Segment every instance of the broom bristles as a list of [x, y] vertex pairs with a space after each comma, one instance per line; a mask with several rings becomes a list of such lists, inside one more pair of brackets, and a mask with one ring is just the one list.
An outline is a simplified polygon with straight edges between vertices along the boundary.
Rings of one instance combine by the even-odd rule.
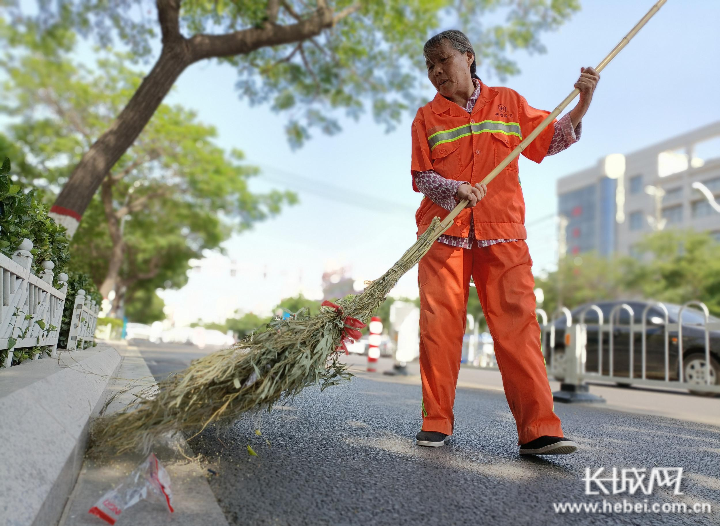
[[297, 315], [290, 319], [273, 321], [261, 332], [254, 334], [230, 348], [216, 352], [194, 361], [184, 370], [169, 376], [158, 383], [156, 396], [149, 398], [141, 398], [120, 413], [98, 419], [93, 427], [93, 438], [96, 446], [114, 448], [121, 451], [135, 449], [148, 452], [157, 438], [164, 434], [176, 431], [201, 430], [211, 423], [223, 423], [232, 421], [245, 412], [271, 408], [273, 404], [295, 395], [307, 386], [319, 383], [323, 389], [350, 377], [345, 365], [339, 362], [340, 354], [337, 350], [343, 336], [345, 315], [366, 323], [401, 277], [420, 260], [443, 231], [436, 217], [428, 229], [383, 276], [371, 283], [362, 294], [339, 301], [342, 311], [324, 307], [316, 316]]

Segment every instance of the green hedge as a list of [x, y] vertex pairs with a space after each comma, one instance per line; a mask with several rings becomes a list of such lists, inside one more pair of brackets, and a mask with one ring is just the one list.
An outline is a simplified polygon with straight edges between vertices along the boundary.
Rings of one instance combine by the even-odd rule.
[[48, 216], [47, 208], [37, 197], [34, 190], [24, 192], [21, 186], [13, 183], [10, 174], [10, 161], [6, 158], [0, 170], [0, 252], [9, 257], [16, 251], [25, 237], [33, 243], [33, 271], [37, 276], [43, 271], [41, 263], [50, 259], [54, 264], [55, 281], [54, 285], [58, 287], [57, 276], [61, 273], [67, 273], [70, 256], [68, 239], [65, 234], [65, 228], [56, 224], [54, 220]]
[[[47, 208], [36, 195], [34, 190], [24, 191], [22, 187], [12, 181], [10, 160], [6, 158], [0, 169], [0, 252], [10, 258], [25, 237], [33, 242], [33, 273], [39, 275], [42, 271], [42, 262], [49, 260], [56, 264], [53, 270], [55, 278], [54, 286], [59, 288], [58, 277], [61, 272], [69, 275], [68, 289], [59, 336], [59, 347], [66, 348], [71, 317], [77, 291], [84, 288], [87, 297], [94, 298], [99, 305], [102, 299], [94, 282], [85, 274], [74, 272], [70, 263], [69, 241], [65, 233], [65, 228], [57, 224], [48, 214]], [[16, 351], [13, 362], [19, 363], [39, 352], [35, 349]]]

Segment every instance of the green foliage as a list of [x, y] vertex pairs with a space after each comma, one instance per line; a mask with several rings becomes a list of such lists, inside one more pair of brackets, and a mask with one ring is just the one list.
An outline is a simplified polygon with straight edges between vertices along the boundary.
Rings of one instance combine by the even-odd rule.
[[106, 318], [99, 318], [97, 325], [99, 327], [109, 325], [111, 326], [113, 330], [122, 329], [124, 322], [121, 318], [104, 317]]
[[273, 310], [274, 314], [278, 309], [291, 314], [298, 313], [301, 309], [306, 309], [306, 314], [313, 316], [319, 312], [321, 301], [305, 298], [303, 294], [301, 293], [296, 296], [282, 299], [279, 303]]
[[265, 326], [272, 319], [269, 317], [261, 317], [253, 313], [247, 313], [238, 318], [228, 319], [226, 322], [226, 330], [232, 330], [235, 335], [240, 339], [250, 335], [253, 332]]
[[125, 310], [125, 314], [129, 321], [139, 323], [150, 324], [156, 321], [161, 321], [165, 319], [164, 308], [164, 301], [159, 297], [155, 291], [148, 288], [135, 288], [131, 291], [132, 295], [126, 300]]
[[33, 244], [33, 271], [36, 275], [43, 271], [41, 264], [48, 260], [55, 264], [54, 270], [56, 278], [62, 272], [66, 272], [70, 256], [68, 240], [65, 235], [65, 229], [57, 225], [47, 214], [47, 207], [40, 202], [33, 190], [25, 191], [20, 183], [13, 182], [11, 175], [11, 162], [6, 157], [0, 169], [0, 231], [2, 235], [0, 239], [0, 252], [9, 257], [16, 251], [24, 238], [29, 239]]
[[[391, 129], [408, 109], [415, 109], [424, 97], [418, 89], [419, 73], [424, 70], [422, 47], [426, 39], [443, 28], [455, 26], [467, 32], [476, 49], [479, 72], [502, 77], [519, 72], [517, 66], [508, 55], [513, 51], [544, 52], [539, 36], [545, 31], [555, 30], [580, 8], [580, 0], [427, 0], [420, 2], [393, 0], [328, 0], [327, 4], [337, 17], [349, 8], [350, 14], [339, 19], [333, 27], [308, 40], [264, 47], [248, 53], [219, 59], [237, 69], [239, 93], [253, 104], [270, 104], [273, 109], [288, 116], [287, 135], [291, 145], [298, 146], [309, 138], [312, 127], [331, 134], [340, 131], [336, 118], [340, 112], [356, 119], [369, 108], [377, 122]], [[39, 40], [47, 54], [51, 51], [46, 42], [55, 37], [61, 49], [72, 45], [71, 30], [86, 34], [91, 33], [102, 47], [121, 46], [130, 50], [133, 60], [151, 59], [160, 32], [155, 9], [148, 0], [126, 0], [99, 3], [95, 0], [60, 0], [53, 3], [39, 0], [39, 15], [19, 7], [7, 10], [13, 26], [31, 30], [41, 26], [45, 31]], [[268, 0], [185, 0], [180, 7], [180, 27], [188, 39], [197, 34], [222, 34], [266, 26], [268, 19]], [[314, 15], [318, 4], [312, 1], [290, 0], [281, 3], [277, 24], [289, 25]], [[28, 37], [13, 36], [14, 45], [27, 45]], [[145, 15], [137, 17], [138, 8]]]
[[636, 292], [631, 290], [629, 282], [625, 279], [626, 275], [625, 270], [632, 261], [626, 258], [611, 259], [600, 257], [593, 253], [587, 253], [578, 258], [566, 258], [560, 262], [558, 269], [544, 277], [535, 277], [535, 286], [543, 290], [544, 299], [543, 304], [539, 306], [551, 317], [560, 304], [567, 306], [572, 309], [586, 302], [619, 299], [628, 299]]
[[720, 245], [706, 232], [668, 230], [654, 233], [647, 236], [635, 247], [639, 255], [637, 259], [627, 258], [605, 259], [592, 254], [584, 254], [576, 260], [567, 258], [560, 264], [559, 269], [543, 277], [536, 277], [536, 286], [543, 289], [545, 299], [542, 306], [550, 316], [556, 310], [559, 303], [572, 308], [586, 302], [623, 299], [646, 299], [681, 304], [691, 300], [703, 301], [714, 315], [720, 315]]
[[720, 244], [712, 238], [708, 232], [686, 231], [663, 231], [647, 236], [635, 247], [640, 255], [640, 260], [633, 260], [628, 263], [627, 274], [628, 286], [653, 299], [681, 304], [691, 300], [702, 300], [714, 315], [720, 315]]

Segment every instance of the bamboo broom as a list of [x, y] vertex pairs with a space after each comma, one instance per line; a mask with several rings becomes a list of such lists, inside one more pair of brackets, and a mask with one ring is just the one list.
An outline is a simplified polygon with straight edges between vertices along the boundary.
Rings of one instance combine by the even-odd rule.
[[[425, 255], [439, 236], [445, 232], [468, 202], [464, 199], [442, 221], [435, 217], [430, 226], [384, 276], [372, 282], [361, 295], [348, 297], [335, 304], [324, 302], [320, 313], [312, 317], [299, 312], [291, 319], [273, 321], [264, 328], [229, 349], [216, 352], [193, 362], [189, 367], [160, 381], [155, 392], [140, 398], [121, 413], [98, 419], [93, 427], [93, 438], [96, 446], [116, 448], [120, 450], [139, 449], [149, 451], [157, 438], [169, 432], [185, 430], [201, 430], [213, 422], [228, 423], [244, 412], [270, 408], [279, 401], [293, 396], [309, 385], [320, 383], [323, 389], [351, 376], [339, 359], [345, 342], [350, 338], [359, 339], [359, 331], [382, 303], [397, 281]], [[481, 182], [489, 183], [541, 133], [580, 92], [576, 89]], [[601, 72], [668, 0], [659, 0], [653, 7], [595, 69]]]

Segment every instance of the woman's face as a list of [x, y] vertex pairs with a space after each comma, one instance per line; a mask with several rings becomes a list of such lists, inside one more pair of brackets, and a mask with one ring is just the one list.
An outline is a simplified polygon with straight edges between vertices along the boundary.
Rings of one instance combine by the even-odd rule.
[[457, 93], [464, 93], [472, 84], [470, 67], [474, 59], [472, 52], [461, 53], [452, 47], [450, 43], [444, 39], [440, 44], [426, 56], [426, 62], [429, 79], [438, 92], [446, 98], [450, 98]]

